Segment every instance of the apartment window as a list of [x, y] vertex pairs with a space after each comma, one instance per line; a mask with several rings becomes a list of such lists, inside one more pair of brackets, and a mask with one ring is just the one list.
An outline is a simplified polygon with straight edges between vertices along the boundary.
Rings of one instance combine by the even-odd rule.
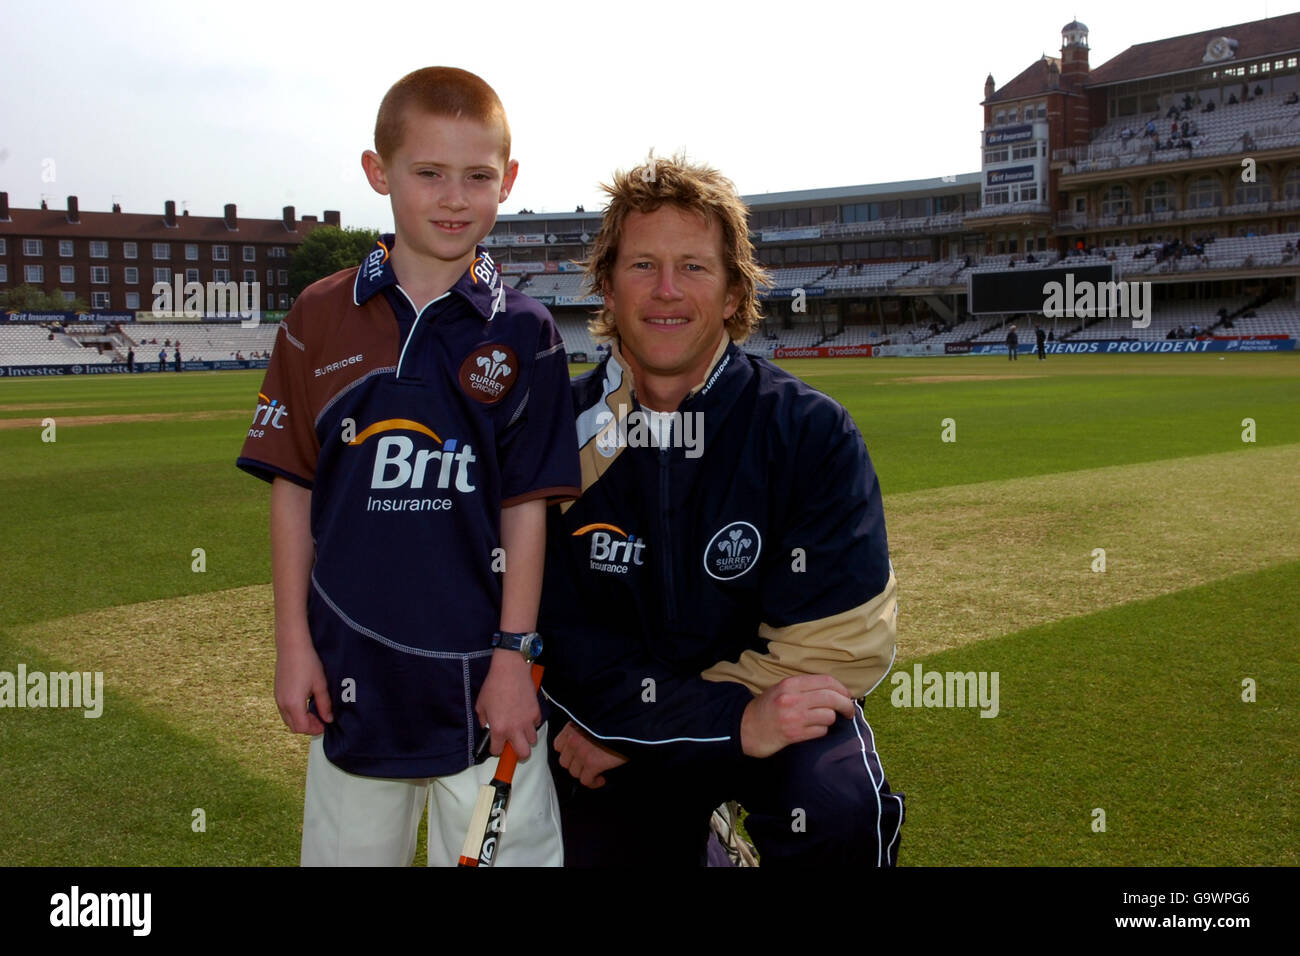
[[170, 260], [171, 256], [170, 243], [164, 242], [156, 242], [152, 244], [152, 255], [155, 260]]
[[266, 269], [266, 285], [271, 286], [275, 285], [275, 271], [271, 269]]
[[109, 271], [108, 267], [102, 266], [91, 266], [91, 278], [92, 284], [109, 284]]
[[65, 304], [72, 304], [75, 300], [76, 296], [75, 292], [59, 290], [64, 300]]
[[229, 247], [226, 245], [212, 245], [212, 259], [215, 261], [229, 261]]
[[286, 252], [285, 247], [279, 246], [274, 246], [270, 251], [270, 258], [286, 258]]
[[246, 283], [251, 284], [256, 282], [256, 270], [250, 269], [245, 269], [243, 272], [243, 281]]
[[269, 311], [275, 309], [275, 293], [267, 293], [266, 298], [266, 309]]
[[185, 244], [185, 259], [188, 261], [197, 261], [199, 258], [198, 244]]
[[140, 307], [140, 297], [138, 292], [127, 292], [125, 296], [125, 305], [128, 310], [138, 310]]
[[124, 272], [124, 282], [128, 285], [134, 285], [139, 283], [139, 271], [137, 267], [125, 267]]
[[172, 273], [170, 269], [163, 267], [155, 267], [153, 271], [153, 280], [154, 284], [163, 283], [168, 285], [172, 285]]
[[0, 283], [4, 283], [8, 282], [7, 264], [0, 264]]
[[107, 292], [92, 292], [91, 298], [92, 300], [91, 304], [93, 309], [108, 309], [110, 306], [110, 294]]
[[289, 308], [289, 297], [287, 293], [281, 293], [279, 296], [279, 308], [282, 310]]
[[289, 285], [288, 270], [282, 269], [278, 271], [278, 280], [277, 284], [282, 285]]
[[0, 237], [0, 255], [4, 255], [7, 254], [7, 241], [5, 237]]
[[127, 259], [134, 259], [138, 258], [138, 246], [136, 242], [123, 242], [123, 257]]
[[38, 257], [43, 255], [42, 246], [42, 241], [39, 239], [23, 239], [23, 254], [26, 256]]
[[108, 258], [108, 241], [90, 241], [90, 254], [91, 258]]
[[1001, 162], [1005, 162], [1008, 157], [1007, 149], [998, 149], [986, 150], [984, 154], [984, 161], [986, 165]]
[[213, 275], [214, 281], [224, 283], [230, 281], [230, 273], [228, 269], [213, 269]]
[[187, 268], [185, 274], [185, 282], [199, 282], [199, 270], [196, 268]]
[[32, 284], [43, 284], [44, 280], [44, 275], [43, 266], [39, 265], [26, 265], [24, 268], [24, 282]]
[[1015, 147], [1011, 150], [1011, 159], [1020, 159], [1033, 158], [1038, 155], [1038, 143], [1033, 143], [1028, 145]]
[[249, 245], [244, 245], [242, 248], [242, 257], [244, 262], [256, 262], [256, 247]]
[[63, 284], [71, 284], [75, 283], [75, 267], [71, 266], [59, 266], [59, 273], [60, 276], [59, 281]]
[[74, 256], [74, 244], [72, 240], [59, 240], [58, 245], [59, 253], [60, 257], [70, 257]]

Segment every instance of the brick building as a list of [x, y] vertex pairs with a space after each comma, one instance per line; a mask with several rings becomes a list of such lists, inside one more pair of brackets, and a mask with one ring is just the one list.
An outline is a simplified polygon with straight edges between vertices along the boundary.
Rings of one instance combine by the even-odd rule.
[[49, 292], [60, 290], [68, 300], [79, 297], [94, 310], [144, 311], [152, 307], [154, 282], [172, 283], [177, 273], [187, 282], [261, 282], [261, 307], [269, 311], [289, 308], [288, 261], [295, 247], [319, 225], [340, 225], [340, 212], [326, 210], [322, 221], [313, 216], [296, 217], [294, 207], [285, 207], [281, 219], [240, 219], [235, 203], [226, 205], [222, 216], [177, 215], [175, 201], [166, 201], [163, 214], [125, 213], [116, 203], [111, 212], [82, 212], [76, 196], [68, 196], [66, 209], [10, 209], [7, 192], [0, 192], [0, 290], [28, 284]]

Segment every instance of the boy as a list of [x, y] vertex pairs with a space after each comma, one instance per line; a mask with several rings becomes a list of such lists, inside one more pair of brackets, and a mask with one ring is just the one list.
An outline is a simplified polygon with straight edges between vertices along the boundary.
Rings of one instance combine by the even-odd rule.
[[391, 198], [396, 235], [382, 237], [359, 268], [340, 271], [304, 290], [283, 322], [238, 466], [271, 482], [271, 537], [277, 649], [276, 700], [290, 730], [314, 735], [309, 751], [302, 856], [303, 865], [410, 864], [426, 793], [430, 810], [429, 865], [451, 865], [458, 859], [479, 785], [491, 778], [493, 763], [474, 765], [489, 726], [491, 754], [510, 742], [519, 757], [506, 836], [496, 862], [502, 865], [558, 865], [562, 859], [555, 797], [544, 754], [530, 758], [541, 717], [530, 675], [543, 562], [546, 501], [576, 498], [580, 481], [564, 348], [547, 310], [503, 283], [491, 257], [477, 242], [489, 232], [517, 174], [504, 110], [492, 89], [473, 73], [430, 67], [404, 77], [384, 96], [371, 150], [361, 160], [372, 189]]

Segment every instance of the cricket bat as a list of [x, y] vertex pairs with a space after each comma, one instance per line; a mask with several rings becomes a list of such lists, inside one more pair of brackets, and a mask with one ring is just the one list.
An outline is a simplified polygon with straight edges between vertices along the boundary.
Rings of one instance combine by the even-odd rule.
[[[517, 758], [512, 746], [507, 742], [500, 757], [492, 781], [481, 787], [459, 860], [458, 867], [490, 867], [494, 865], [498, 847], [505, 830], [505, 819]], [[534, 688], [539, 689], [543, 671], [541, 664], [533, 663], [531, 672]]]

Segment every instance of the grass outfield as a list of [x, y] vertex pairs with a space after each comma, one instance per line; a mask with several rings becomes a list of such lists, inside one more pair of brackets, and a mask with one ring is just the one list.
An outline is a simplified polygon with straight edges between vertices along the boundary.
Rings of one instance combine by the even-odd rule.
[[[998, 672], [999, 715], [984, 720], [977, 709], [895, 707], [889, 680], [867, 699], [867, 709], [891, 783], [909, 798], [900, 860], [905, 864], [1300, 864], [1295, 768], [1300, 738], [1297, 584], [1300, 576], [1300, 356], [1285, 354], [1028, 357], [1014, 364], [1001, 357], [793, 361], [782, 364], [841, 401], [859, 422], [879, 474], [900, 590], [899, 659], [894, 672]], [[103, 671], [106, 700], [98, 720], [67, 709], [0, 709], [0, 864], [291, 864], [297, 861], [306, 742], [283, 729], [274, 705], [266, 486], [233, 468], [261, 371], [0, 380], [0, 497], [5, 543], [0, 555], [0, 671]], [[42, 418], [56, 421], [57, 442], [41, 442]], [[205, 549], [206, 571], [192, 571], [194, 548]], [[956, 442], [941, 441], [945, 418], [955, 423]], [[1241, 700], [1247, 678], [1256, 683], [1256, 703]], [[1254, 420], [1256, 442], [1241, 441], [1246, 418]], [[1098, 548], [1105, 549], [1106, 571], [1093, 571]], [[1093, 831], [1097, 809], [1105, 812], [1106, 831]], [[207, 830], [191, 825], [202, 808]]]

